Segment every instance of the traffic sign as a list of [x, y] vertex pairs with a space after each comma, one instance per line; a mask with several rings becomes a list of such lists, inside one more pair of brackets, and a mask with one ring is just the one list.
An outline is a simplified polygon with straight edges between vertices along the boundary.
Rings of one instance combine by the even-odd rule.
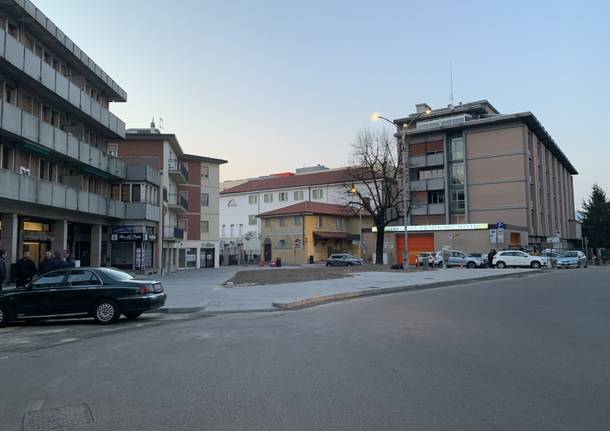
[[503, 229], [505, 228], [505, 224], [504, 223], [499, 221], [499, 222], [496, 223], [496, 228], [499, 229]]

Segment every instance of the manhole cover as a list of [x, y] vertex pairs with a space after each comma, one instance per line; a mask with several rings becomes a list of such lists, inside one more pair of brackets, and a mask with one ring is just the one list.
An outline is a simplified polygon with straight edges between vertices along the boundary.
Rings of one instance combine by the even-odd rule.
[[79, 404], [75, 405], [57, 408], [26, 412], [23, 419], [23, 431], [43, 431], [56, 430], [71, 426], [87, 424], [93, 423], [94, 421], [90, 408], [87, 404]]

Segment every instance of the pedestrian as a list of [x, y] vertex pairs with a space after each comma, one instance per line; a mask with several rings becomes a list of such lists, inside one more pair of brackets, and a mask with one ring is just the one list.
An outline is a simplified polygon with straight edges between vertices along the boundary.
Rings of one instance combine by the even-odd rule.
[[52, 269], [63, 269], [67, 267], [67, 262], [63, 259], [61, 254], [59, 251], [55, 251], [54, 253], [53, 251]]
[[5, 262], [6, 251], [4, 250], [0, 250], [0, 293], [2, 290], [2, 288], [4, 281], [7, 277], [6, 260]]
[[19, 288], [26, 286], [33, 278], [36, 274], [37, 270], [35, 264], [31, 258], [31, 252], [25, 251], [21, 259], [17, 260], [15, 268], [16, 272], [16, 287]]
[[46, 251], [48, 252], [45, 252], [45, 256], [41, 262], [39, 263], [38, 272], [39, 275], [42, 275], [54, 269], [53, 264], [53, 255], [50, 251]]
[[494, 254], [492, 249], [491, 251], [491, 248], [487, 256], [488, 260], [488, 264], [490, 268], [494, 268], [493, 261]]
[[75, 261], [69, 249], [65, 249], [64, 252], [64, 258], [66, 262], [67, 267], [75, 267]]

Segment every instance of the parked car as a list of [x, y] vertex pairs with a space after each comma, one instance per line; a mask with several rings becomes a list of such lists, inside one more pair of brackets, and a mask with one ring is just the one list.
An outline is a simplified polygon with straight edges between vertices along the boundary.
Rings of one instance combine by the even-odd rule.
[[0, 293], [0, 327], [10, 321], [31, 319], [80, 318], [93, 317], [99, 325], [115, 323], [123, 313], [128, 319], [135, 319], [145, 311], [159, 308], [165, 304], [166, 296], [161, 283], [157, 281], [137, 280], [125, 272], [109, 268], [70, 268], [52, 271], [38, 277], [23, 288]]
[[554, 252], [546, 251], [547, 252], [543, 252], [539, 255], [544, 258], [545, 258], [547, 265], [547, 267], [551, 268], [556, 266], [558, 257], [559, 257], [559, 254]]
[[364, 260], [360, 258], [354, 256], [347, 253], [341, 253], [337, 254], [333, 254], [327, 259], [326, 266], [349, 266], [360, 265], [364, 264]]
[[522, 267], [541, 268], [542, 266], [546, 266], [547, 262], [546, 258], [531, 255], [522, 251], [514, 250], [507, 251], [501, 251], [496, 254], [493, 259], [493, 265], [498, 268], [515, 267]]
[[[455, 250], [449, 250], [447, 253], [449, 254], [448, 267], [462, 266], [468, 268], [484, 267], [485, 265], [484, 260], [480, 257], [469, 255], [461, 251]], [[435, 254], [435, 266], [443, 266], [443, 252], [438, 250]]]
[[475, 257], [481, 259], [484, 267], [488, 267], [489, 263], [487, 255], [487, 253], [470, 253], [469, 256]]
[[434, 252], [420, 252], [418, 256], [418, 261], [419, 265], [427, 265], [429, 256], [434, 255]]
[[573, 268], [587, 267], [587, 258], [585, 254], [581, 251], [566, 251], [561, 254], [557, 259], [557, 268], [564, 268], [575, 267]]

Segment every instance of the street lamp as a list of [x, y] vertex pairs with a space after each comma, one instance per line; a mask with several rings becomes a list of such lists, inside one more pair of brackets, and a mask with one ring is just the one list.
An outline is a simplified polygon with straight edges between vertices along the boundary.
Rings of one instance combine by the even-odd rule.
[[371, 115], [371, 119], [375, 122], [379, 120], [383, 120], [388, 122], [397, 128], [397, 139], [399, 135], [401, 140], [400, 147], [402, 154], [403, 188], [403, 205], [404, 233], [403, 263], [405, 270], [409, 270], [408, 247], [408, 232], [407, 228], [408, 224], [408, 213], [410, 206], [410, 197], [409, 170], [408, 160], [409, 156], [408, 146], [406, 143], [406, 135], [407, 131], [415, 120], [431, 113], [431, 109], [428, 109], [415, 115], [404, 125], [402, 130], [400, 130], [398, 124], [376, 112]]
[[[361, 206], [358, 210], [359, 216], [359, 255], [358, 257], [362, 259], [362, 208]], [[350, 191], [351, 194], [356, 194], [358, 193], [358, 189], [353, 184], [352, 187]], [[364, 197], [362, 197], [363, 202], [364, 204]]]

